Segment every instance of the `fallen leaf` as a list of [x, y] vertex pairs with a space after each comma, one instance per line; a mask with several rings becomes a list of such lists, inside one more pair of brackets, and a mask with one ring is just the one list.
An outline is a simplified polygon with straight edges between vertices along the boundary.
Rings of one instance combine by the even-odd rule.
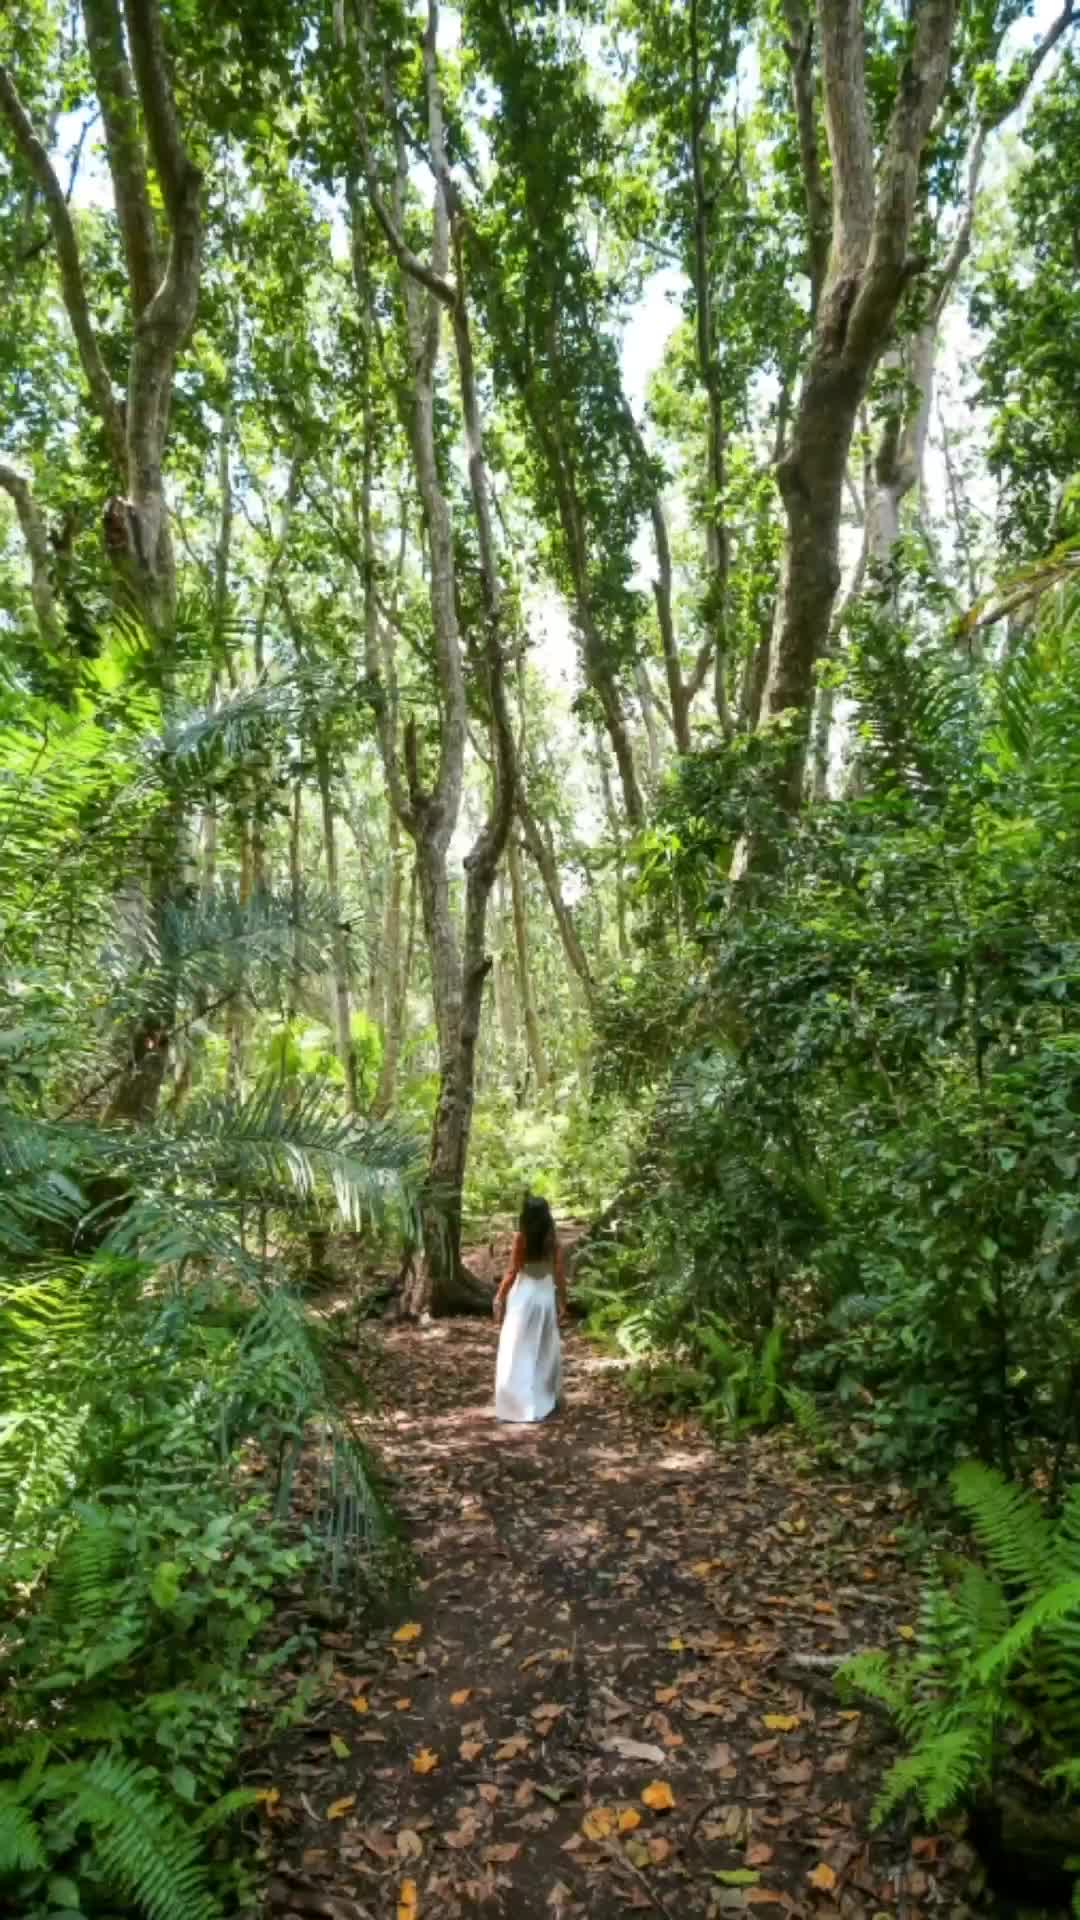
[[653, 1833], [647, 1837], [647, 1846], [652, 1861], [656, 1864], [663, 1864], [669, 1857], [671, 1853], [671, 1844], [667, 1838]]
[[362, 1843], [375, 1857], [384, 1862], [396, 1861], [399, 1857], [396, 1840], [382, 1829], [374, 1828], [362, 1830], [359, 1837]]
[[661, 1811], [674, 1808], [675, 1802], [671, 1787], [667, 1782], [658, 1781], [652, 1783], [643, 1790], [641, 1796], [642, 1802], [652, 1810]]
[[356, 1795], [348, 1795], [332, 1802], [328, 1808], [326, 1817], [330, 1820], [340, 1819], [356, 1805]]
[[472, 1691], [469, 1687], [458, 1690], [450, 1695], [450, 1704], [455, 1707], [463, 1706], [471, 1697]]
[[635, 1808], [627, 1807], [618, 1812], [618, 1829], [620, 1833], [630, 1832], [641, 1824], [641, 1816]]
[[423, 1747], [414, 1757], [412, 1761], [412, 1769], [416, 1774], [425, 1775], [440, 1766], [440, 1759], [438, 1755], [429, 1749]]
[[610, 1836], [616, 1828], [617, 1816], [612, 1808], [605, 1806], [597, 1806], [589, 1810], [582, 1821], [581, 1830], [587, 1839], [597, 1841]]
[[407, 1879], [402, 1882], [399, 1892], [397, 1912], [397, 1920], [418, 1920], [419, 1912], [418, 1895], [416, 1882], [411, 1879]]
[[330, 1744], [332, 1751], [336, 1758], [343, 1760], [350, 1757], [351, 1750], [346, 1742], [339, 1735], [331, 1735]]
[[422, 1636], [423, 1628], [419, 1623], [406, 1623], [393, 1633], [393, 1640], [398, 1643], [408, 1643]]
[[763, 1725], [771, 1731], [780, 1732], [788, 1732], [797, 1728], [801, 1723], [801, 1715], [765, 1714], [763, 1718]]
[[521, 1850], [521, 1843], [498, 1843], [485, 1848], [481, 1856], [485, 1863], [494, 1864], [507, 1864], [516, 1859]]
[[916, 1636], [916, 1630], [911, 1624], [903, 1624], [897, 1629], [899, 1636], [906, 1641], [913, 1641]]
[[623, 1758], [643, 1762], [654, 1766], [662, 1764], [664, 1756], [660, 1747], [614, 1734], [603, 1742], [605, 1750], [617, 1753]]
[[350, 1704], [354, 1712], [358, 1714], [366, 1714], [369, 1710], [369, 1701], [367, 1697], [363, 1695], [357, 1695], [352, 1697]]
[[459, 1747], [459, 1757], [468, 1763], [474, 1761], [482, 1753], [485, 1743], [481, 1741], [462, 1741]]
[[705, 1771], [735, 1771], [733, 1764], [734, 1758], [733, 1750], [728, 1743], [720, 1743], [713, 1747], [704, 1763]]
[[507, 1632], [495, 1637], [491, 1643], [492, 1649], [500, 1649], [504, 1648], [510, 1644], [513, 1637], [511, 1633]]
[[813, 1778], [813, 1764], [808, 1760], [776, 1768], [775, 1777], [781, 1784], [797, 1785], [808, 1784]]
[[495, 1757], [497, 1761], [504, 1761], [511, 1760], [527, 1751], [529, 1743], [527, 1737], [523, 1735], [513, 1735], [496, 1750]]
[[278, 1804], [280, 1797], [280, 1790], [276, 1788], [265, 1788], [256, 1790], [256, 1800], [264, 1805], [268, 1811]]
[[761, 1876], [754, 1870], [747, 1868], [726, 1870], [713, 1870], [713, 1877], [722, 1885], [730, 1887], [749, 1887], [757, 1884]]
[[421, 1858], [423, 1853], [423, 1843], [418, 1833], [411, 1829], [406, 1828], [399, 1831], [396, 1838], [397, 1853], [402, 1860], [412, 1860]]
[[677, 1687], [667, 1686], [654, 1689], [654, 1700], [661, 1705], [667, 1705], [678, 1699], [679, 1691]]
[[626, 1843], [624, 1851], [633, 1864], [640, 1868], [652, 1864], [652, 1857], [645, 1841], [641, 1839], [631, 1839]]
[[769, 1863], [773, 1856], [773, 1849], [770, 1845], [763, 1843], [757, 1843], [748, 1849], [746, 1857], [746, 1865], [757, 1868]]
[[828, 1892], [834, 1890], [837, 1885], [837, 1876], [833, 1868], [823, 1861], [810, 1871], [807, 1876], [809, 1883], [817, 1889]]
[[561, 1716], [565, 1710], [562, 1705], [555, 1703], [544, 1703], [532, 1710], [532, 1719], [537, 1720], [554, 1720]]
[[412, 1704], [411, 1697], [404, 1696], [397, 1699], [394, 1703], [395, 1708], [400, 1711], [407, 1710]]

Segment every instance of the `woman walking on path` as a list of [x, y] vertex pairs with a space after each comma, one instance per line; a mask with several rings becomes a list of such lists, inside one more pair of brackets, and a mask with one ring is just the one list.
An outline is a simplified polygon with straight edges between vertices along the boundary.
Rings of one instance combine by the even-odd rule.
[[544, 1420], [557, 1406], [561, 1382], [561, 1352], [559, 1325], [567, 1313], [566, 1277], [550, 1207], [543, 1198], [526, 1195], [507, 1273], [498, 1290], [493, 1309], [496, 1322], [501, 1327], [496, 1370], [495, 1411], [498, 1421], [528, 1424]]

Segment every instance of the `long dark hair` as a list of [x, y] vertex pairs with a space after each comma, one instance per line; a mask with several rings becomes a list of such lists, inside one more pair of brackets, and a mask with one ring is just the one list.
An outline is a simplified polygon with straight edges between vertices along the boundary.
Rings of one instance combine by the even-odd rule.
[[526, 1193], [519, 1218], [519, 1230], [525, 1239], [525, 1256], [527, 1260], [538, 1260], [545, 1257], [554, 1250], [555, 1234], [555, 1224], [548, 1202], [541, 1197]]

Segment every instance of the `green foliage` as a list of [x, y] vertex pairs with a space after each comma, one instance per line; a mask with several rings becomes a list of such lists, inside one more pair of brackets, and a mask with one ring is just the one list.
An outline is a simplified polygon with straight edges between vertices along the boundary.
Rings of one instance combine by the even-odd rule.
[[865, 1695], [881, 1704], [896, 1722], [909, 1751], [890, 1767], [877, 1800], [873, 1819], [880, 1825], [910, 1796], [931, 1823], [965, 1803], [994, 1796], [1011, 1778], [1037, 1767], [1048, 1790], [1080, 1787], [1074, 1758], [1080, 1720], [1080, 1485], [1072, 1484], [1059, 1519], [1051, 1524], [1034, 1496], [976, 1462], [967, 1462], [953, 1473], [953, 1491], [987, 1563], [968, 1562], [948, 1586], [938, 1574], [928, 1581], [921, 1606], [917, 1641], [911, 1653], [895, 1658], [873, 1651], [850, 1660], [838, 1676], [845, 1692]]
[[848, 1420], [866, 1465], [942, 1472], [964, 1448], [1008, 1470], [1018, 1459], [1058, 1473], [1080, 1444], [1075, 1269], [1078, 1248], [1080, 929], [1075, 910], [1080, 838], [1075, 789], [1080, 619], [1070, 548], [1014, 581], [966, 627], [1010, 608], [1023, 623], [999, 659], [974, 660], [938, 643], [939, 609], [908, 585], [890, 605], [863, 609], [847, 674], [859, 779], [853, 793], [805, 816], [777, 873], [733, 912], [724, 873], [754, 781], [746, 756], [718, 751], [681, 764], [641, 870], [646, 922], [644, 965], [683, 1007], [682, 1048], [652, 1038], [652, 1001], [641, 993], [608, 1023], [605, 1072], [661, 1089], [640, 1174], [643, 1195], [625, 1245], [638, 1282], [655, 1270], [657, 1296], [683, 1303], [672, 1341], [689, 1340], [702, 1313], [716, 1314], [755, 1355], [775, 1320], [785, 1322], [788, 1380]]
[[[65, 1874], [79, 1885], [84, 1911], [129, 1899], [147, 1915], [199, 1916], [213, 1912], [204, 1837], [219, 1819], [234, 1818], [251, 1799], [223, 1799], [254, 1709], [288, 1709], [274, 1678], [300, 1643], [266, 1638], [277, 1595], [309, 1570], [332, 1583], [379, 1580], [391, 1569], [384, 1511], [364, 1458], [336, 1417], [327, 1365], [301, 1307], [278, 1283], [240, 1301], [222, 1282], [162, 1283], [149, 1268], [106, 1258], [18, 1275], [0, 1288], [0, 1378], [9, 1411], [0, 1432], [0, 1490], [13, 1516], [0, 1566], [0, 1617], [6, 1627], [0, 1849], [25, 1912], [43, 1912], [49, 1875]], [[292, 1478], [308, 1436], [313, 1435], [317, 1506], [307, 1530], [298, 1536], [288, 1518]], [[270, 1462], [269, 1483], [250, 1480], [253, 1460]], [[237, 1468], [260, 1490], [240, 1493]]]

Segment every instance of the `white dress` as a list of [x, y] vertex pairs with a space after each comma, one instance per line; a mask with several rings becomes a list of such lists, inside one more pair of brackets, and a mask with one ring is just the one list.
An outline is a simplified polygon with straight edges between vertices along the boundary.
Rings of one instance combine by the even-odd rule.
[[561, 1353], [554, 1274], [550, 1260], [527, 1263], [519, 1271], [508, 1297], [499, 1341], [496, 1372], [495, 1411], [497, 1420], [516, 1423], [538, 1422], [548, 1417], [557, 1405], [561, 1382]]

